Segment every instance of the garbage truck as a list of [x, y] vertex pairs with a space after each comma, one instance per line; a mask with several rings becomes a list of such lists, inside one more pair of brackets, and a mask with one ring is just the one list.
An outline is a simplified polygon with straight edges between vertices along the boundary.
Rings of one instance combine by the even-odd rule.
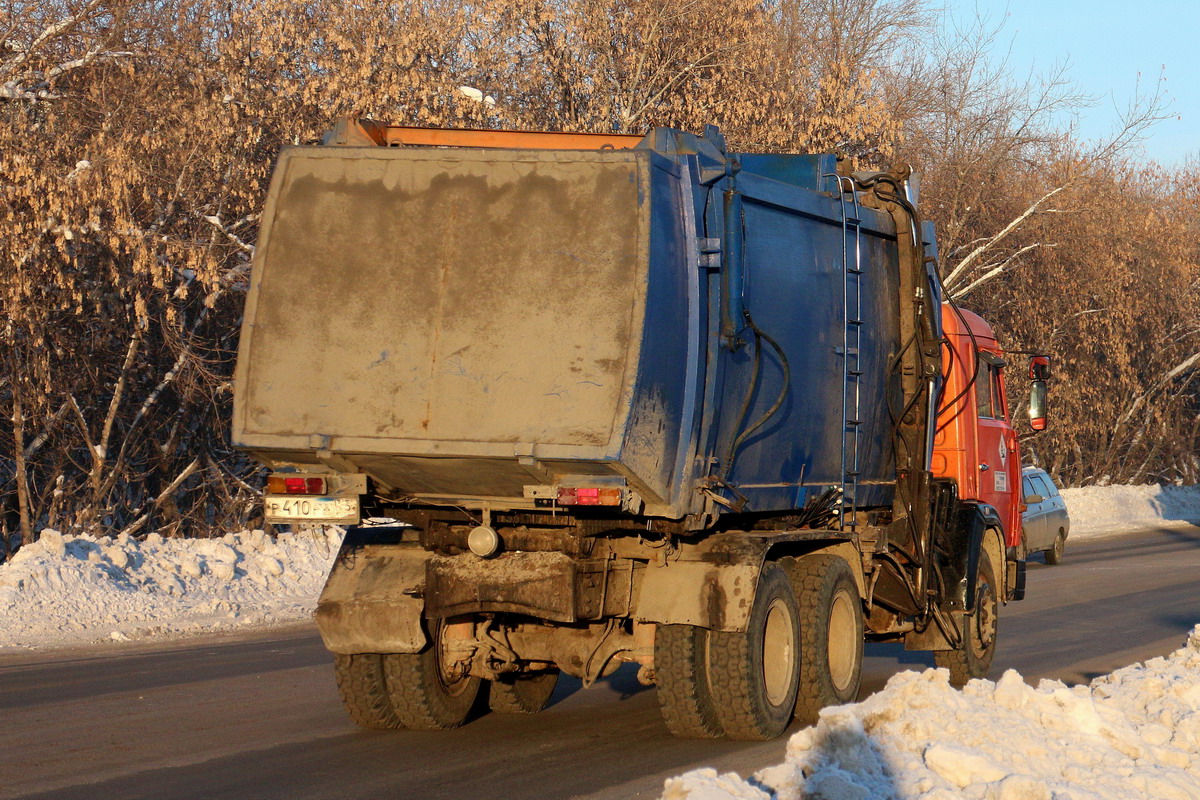
[[[933, 232], [918, 212], [918, 182], [908, 167], [857, 173], [833, 156], [734, 152], [714, 126], [699, 134], [660, 128], [644, 136], [419, 129], [346, 118], [318, 144], [286, 147], [280, 154], [261, 218], [236, 365], [232, 440], [269, 468], [263, 508], [268, 523], [348, 526], [315, 613], [348, 714], [366, 728], [447, 729], [463, 724], [483, 697], [495, 712], [532, 713], [546, 707], [562, 672], [590, 686], [627, 663], [657, 692], [666, 726], [675, 736], [768, 739], [859, 693], [864, 641], [892, 641], [930, 652], [957, 684], [987, 674], [997, 643], [1000, 609], [1024, 594], [1018, 445], [1005, 378], [1017, 374], [988, 323], [945, 300]], [[1047, 358], [1030, 363], [1032, 423], [1044, 426]]]

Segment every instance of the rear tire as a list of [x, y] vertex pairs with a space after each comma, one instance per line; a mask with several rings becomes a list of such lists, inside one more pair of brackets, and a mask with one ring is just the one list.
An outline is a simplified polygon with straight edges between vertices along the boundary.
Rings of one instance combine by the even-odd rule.
[[935, 665], [949, 670], [951, 684], [958, 687], [964, 686], [969, 680], [986, 677], [995, 654], [1000, 601], [999, 590], [990, 556], [985, 548], [980, 554], [977, 571], [975, 609], [971, 614], [963, 616], [963, 641], [961, 650], [935, 651]]
[[457, 727], [465, 722], [477, 698], [481, 683], [478, 677], [454, 674], [444, 658], [443, 623], [430, 620], [431, 633], [429, 643], [423, 651], [415, 654], [390, 654], [384, 657], [384, 671], [393, 708], [403, 727], [420, 730], [443, 730]]
[[785, 572], [778, 564], [768, 563], [762, 568], [746, 632], [713, 632], [709, 634], [708, 658], [710, 683], [718, 720], [728, 737], [745, 740], [766, 740], [780, 736], [791, 721], [796, 704], [800, 672], [800, 616], [794, 592]]
[[547, 705], [556, 687], [560, 671], [554, 670], [514, 676], [490, 682], [488, 700], [490, 709], [494, 712], [505, 714], [530, 714], [542, 711]]
[[690, 625], [658, 625], [655, 636], [654, 661], [658, 699], [665, 724], [674, 736], [682, 738], [718, 738], [724, 734], [718, 720], [709, 684], [707, 658], [708, 630]]
[[1051, 548], [1044, 551], [1044, 555], [1046, 563], [1052, 566], [1061, 564], [1065, 547], [1065, 542], [1066, 536], [1064, 531], [1060, 529]]
[[395, 712], [387, 689], [382, 656], [378, 654], [337, 654], [335, 658], [335, 678], [342, 702], [354, 723], [362, 728], [379, 730], [403, 727], [401, 721]]
[[799, 559], [791, 573], [801, 617], [801, 673], [795, 718], [806, 724], [816, 724], [821, 707], [854, 702], [860, 689], [863, 658], [864, 624], [862, 604], [851, 566], [842, 557], [818, 554]]

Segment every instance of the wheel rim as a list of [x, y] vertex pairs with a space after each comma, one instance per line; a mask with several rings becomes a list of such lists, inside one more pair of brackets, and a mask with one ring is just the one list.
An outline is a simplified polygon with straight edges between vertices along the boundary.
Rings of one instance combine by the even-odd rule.
[[439, 624], [437, 629], [435, 650], [438, 681], [446, 695], [453, 697], [459, 696], [469, 688], [471, 676], [455, 669], [453, 664], [447, 657], [448, 648], [444, 634], [444, 626]]
[[974, 630], [971, 645], [976, 655], [981, 656], [994, 643], [996, 632], [996, 617], [995, 598], [991, 584], [981, 576], [981, 582], [977, 592], [976, 605], [974, 616]]
[[1064, 547], [1064, 536], [1060, 533], [1056, 538], [1053, 548], [1055, 560], [1061, 559]]
[[772, 706], [781, 706], [790, 699], [790, 691], [792, 687], [792, 676], [795, 671], [794, 625], [790, 611], [782, 600], [776, 598], [771, 602], [766, 617], [763, 640], [763, 669], [764, 681], [767, 697]]
[[852, 599], [846, 591], [839, 591], [833, 599], [829, 618], [827, 648], [829, 673], [834, 686], [840, 693], [849, 688], [853, 680], [857, 658], [857, 648], [860, 638], [855, 635], [856, 621]]

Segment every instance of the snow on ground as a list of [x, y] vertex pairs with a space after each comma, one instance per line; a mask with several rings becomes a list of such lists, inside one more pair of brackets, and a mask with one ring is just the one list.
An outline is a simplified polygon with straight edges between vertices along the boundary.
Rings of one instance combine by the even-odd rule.
[[1062, 490], [1062, 495], [1066, 503], [1071, 522], [1070, 537], [1076, 539], [1110, 535], [1149, 526], [1173, 526], [1200, 522], [1200, 486], [1172, 486], [1142, 485], [1138, 486], [1094, 486]]
[[[972, 681], [961, 692], [950, 686], [946, 670], [907, 671], [894, 676], [884, 689], [860, 703], [823, 709], [818, 724], [791, 737], [785, 762], [745, 779], [706, 768], [667, 780], [662, 800], [951, 800], [958, 797], [985, 800], [1200, 800], [1200, 629], [1197, 625], [1183, 648], [1168, 656], [1127, 667], [1078, 687], [1044, 679], [1035, 688], [1010, 669], [997, 681]], [[1200, 487], [1108, 486], [1063, 490], [1072, 522], [1071, 539], [1111, 535], [1131, 530], [1200, 522]]]
[[666, 781], [662, 800], [854, 800], [978, 798], [982, 800], [1128, 800], [1132, 798], [1200, 800], [1200, 626], [1196, 626], [1184, 647], [1169, 656], [1127, 667], [1083, 685], [1071, 687], [1046, 679], [1033, 688], [1011, 669], [997, 681], [973, 680], [961, 692], [950, 687], [946, 670], [909, 671], [894, 676], [884, 689], [860, 703], [824, 709], [817, 724], [794, 735], [788, 744], [785, 763], [762, 770], [749, 780], [705, 768]]
[[121, 641], [308, 620], [341, 541], [341, 528], [269, 536], [260, 530], [231, 533], [216, 539], [166, 539], [155, 532], [140, 540], [126, 535], [115, 539], [65, 535], [47, 528], [33, 545], [21, 548], [10, 562], [0, 565], [0, 650], [78, 644], [100, 640]]

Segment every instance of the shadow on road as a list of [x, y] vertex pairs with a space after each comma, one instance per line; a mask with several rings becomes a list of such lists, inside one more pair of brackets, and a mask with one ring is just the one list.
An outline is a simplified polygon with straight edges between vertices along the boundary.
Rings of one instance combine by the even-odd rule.
[[[1123, 537], [1110, 539], [1082, 540], [1078, 544], [1088, 544], [1088, 551], [1084, 553], [1073, 552], [1073, 540], [1068, 537], [1063, 565], [1103, 563], [1127, 555], [1149, 555], [1192, 547], [1200, 547], [1200, 527], [1191, 527], [1187, 528], [1162, 526], [1146, 529], [1134, 539]], [[1045, 567], [1040, 562], [1031, 559], [1029, 563]]]

